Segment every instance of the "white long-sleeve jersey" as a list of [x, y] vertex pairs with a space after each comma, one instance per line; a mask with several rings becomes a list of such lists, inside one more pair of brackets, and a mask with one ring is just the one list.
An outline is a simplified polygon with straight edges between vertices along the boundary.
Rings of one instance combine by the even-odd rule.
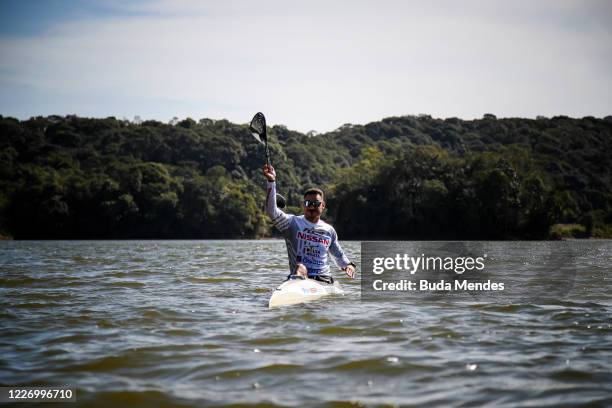
[[276, 204], [276, 182], [267, 182], [266, 211], [271, 218], [274, 224], [284, 236], [288, 252], [290, 273], [294, 273], [299, 262], [305, 265], [309, 276], [322, 276], [327, 277], [331, 276], [330, 263], [328, 253], [332, 256], [338, 266], [343, 269], [350, 263], [339, 243], [335, 229], [330, 225], [319, 219], [317, 223], [311, 223], [303, 216], [288, 215], [278, 208]]

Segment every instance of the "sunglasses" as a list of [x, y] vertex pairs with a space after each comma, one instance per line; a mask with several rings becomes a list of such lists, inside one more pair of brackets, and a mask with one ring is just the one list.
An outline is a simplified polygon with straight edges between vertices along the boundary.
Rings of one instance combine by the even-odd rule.
[[307, 207], [312, 207], [318, 208], [321, 206], [322, 202], [317, 200], [304, 200], [304, 206]]

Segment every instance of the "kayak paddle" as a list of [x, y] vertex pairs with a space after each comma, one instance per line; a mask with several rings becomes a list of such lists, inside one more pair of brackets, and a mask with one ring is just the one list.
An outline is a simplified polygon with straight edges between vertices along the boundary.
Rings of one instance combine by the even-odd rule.
[[[256, 113], [251, 122], [249, 127], [251, 132], [256, 139], [265, 146], [265, 150], [266, 164], [270, 165], [269, 151], [268, 144], [267, 133], [266, 120], [264, 115], [260, 112]], [[282, 195], [276, 194], [277, 207], [281, 208], [285, 208], [286, 204], [286, 200]]]

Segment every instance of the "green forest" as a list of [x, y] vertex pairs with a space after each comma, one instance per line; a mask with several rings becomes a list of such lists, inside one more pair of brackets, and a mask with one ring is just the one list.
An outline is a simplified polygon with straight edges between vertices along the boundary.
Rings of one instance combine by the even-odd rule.
[[[288, 212], [299, 213], [303, 190], [314, 185], [325, 189], [328, 208], [323, 218], [332, 223], [342, 239], [507, 239], [612, 238], [612, 117], [501, 118], [488, 114], [478, 120], [437, 119], [427, 115], [392, 117], [364, 125], [347, 124], [327, 134], [303, 134], [278, 125], [268, 129], [272, 161], [278, 172], [278, 192], [288, 197]], [[226, 120], [175, 120], [170, 123], [61, 116], [36, 117], [22, 121], [0, 115], [0, 235], [17, 239], [252, 238], [271, 236], [276, 233], [263, 212], [265, 182], [260, 170], [264, 162], [264, 147], [253, 138], [246, 124], [233, 124]]]

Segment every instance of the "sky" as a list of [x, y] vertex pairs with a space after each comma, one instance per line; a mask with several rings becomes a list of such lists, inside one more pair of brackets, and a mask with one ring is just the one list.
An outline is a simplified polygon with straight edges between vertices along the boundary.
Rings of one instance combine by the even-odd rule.
[[225, 119], [235, 123], [248, 123], [256, 111], [264, 111], [269, 125], [280, 124], [301, 132], [334, 130], [346, 123], [363, 124], [391, 116], [427, 114], [437, 117], [481, 118], [486, 112], [502, 117], [527, 117], [565, 115], [575, 117], [612, 115], [612, 1], [529, 0], [507, 1], [399, 1], [383, 0], [237, 1], [0, 0], [0, 115], [26, 119], [32, 116], [76, 114], [80, 116], [154, 119], [167, 122], [174, 117]]

